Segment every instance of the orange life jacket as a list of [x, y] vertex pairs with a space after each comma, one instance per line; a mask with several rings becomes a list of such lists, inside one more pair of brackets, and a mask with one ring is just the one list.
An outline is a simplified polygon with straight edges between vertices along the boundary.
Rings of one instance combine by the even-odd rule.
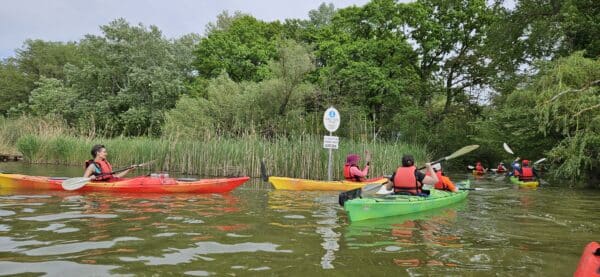
[[394, 190], [395, 193], [403, 192], [407, 192], [413, 194], [418, 194], [422, 192], [422, 183], [418, 182], [415, 175], [415, 171], [417, 170], [415, 166], [411, 166], [409, 167], [399, 167], [396, 172], [393, 180]]
[[529, 181], [534, 179], [533, 169], [531, 167], [523, 166], [522, 169], [522, 173], [519, 177], [520, 180]]
[[344, 178], [349, 181], [354, 181], [358, 182], [365, 181], [366, 179], [366, 178], [358, 176], [352, 175], [351, 170], [352, 167], [357, 167], [358, 169], [358, 166], [354, 164], [345, 164], [344, 169]]
[[96, 167], [92, 173], [92, 174], [97, 177], [96, 180], [108, 180], [112, 178], [113, 178], [112, 173], [112, 167], [108, 161], [104, 160], [97, 162], [93, 160], [89, 160], [85, 162], [86, 168], [86, 170], [88, 166], [92, 164]]
[[[443, 175], [442, 171], [437, 171], [436, 174], [438, 181], [434, 186], [434, 188], [439, 190], [454, 191], [455, 185], [451, 182], [449, 178]], [[427, 170], [426, 176], [430, 176], [429, 170], [428, 172]]]

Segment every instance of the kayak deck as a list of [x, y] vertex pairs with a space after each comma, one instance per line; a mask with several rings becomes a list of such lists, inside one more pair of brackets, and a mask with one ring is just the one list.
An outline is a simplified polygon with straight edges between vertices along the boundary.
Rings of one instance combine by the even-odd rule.
[[285, 190], [306, 190], [313, 191], [317, 190], [326, 191], [335, 191], [350, 190], [363, 187], [368, 184], [374, 184], [372, 183], [382, 184], [388, 180], [387, 178], [381, 177], [369, 179], [363, 182], [341, 181], [326, 181], [281, 177], [276, 177], [272, 176], [267, 179], [276, 189]]
[[511, 183], [518, 185], [520, 186], [518, 187], [532, 188], [536, 188], [539, 186], [539, 182], [537, 181], [530, 181], [524, 182], [526, 181], [520, 181], [517, 177], [513, 176], [512, 176], [508, 179], [510, 179]]
[[[187, 192], [190, 193], [220, 193], [230, 191], [248, 181], [249, 177], [226, 178], [190, 180], [186, 179], [183, 181], [172, 178], [162, 178], [142, 176], [130, 178], [121, 178], [113, 182], [90, 182], [76, 191], [103, 191], [126, 192], [171, 193]], [[61, 185], [64, 180], [47, 177], [37, 176], [31, 176], [16, 174], [0, 174], [0, 187], [8, 189], [33, 190], [64, 190]]]
[[[431, 189], [429, 197], [405, 195], [389, 195], [377, 197], [363, 198], [349, 200], [344, 204], [344, 208], [347, 212], [351, 222], [369, 219], [401, 215], [415, 213], [442, 207], [461, 201], [466, 198], [468, 194], [468, 190], [460, 190], [457, 192], [453, 192]], [[456, 184], [461, 188], [469, 188], [471, 181], [467, 181]]]

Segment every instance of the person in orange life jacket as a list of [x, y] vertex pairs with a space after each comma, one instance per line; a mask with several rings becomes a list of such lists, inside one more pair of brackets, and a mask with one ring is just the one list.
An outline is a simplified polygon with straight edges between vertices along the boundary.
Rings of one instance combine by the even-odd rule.
[[519, 180], [524, 181], [531, 181], [539, 178], [534, 168], [530, 167], [529, 166], [529, 160], [523, 160], [522, 162], [522, 166], [518, 171], [517, 169], [518, 175], [514, 175], [519, 177]]
[[481, 162], [477, 162], [477, 163], [475, 167], [475, 171], [482, 173], [486, 171], [486, 169], [482, 166]]
[[395, 194], [409, 194], [421, 196], [428, 196], [424, 192], [422, 188], [424, 184], [433, 185], [439, 181], [436, 174], [433, 170], [431, 163], [425, 163], [426, 169], [430, 176], [427, 176], [423, 173], [417, 170], [414, 164], [414, 159], [412, 155], [405, 154], [402, 158], [402, 166], [397, 169], [386, 184], [387, 191], [393, 188]]
[[93, 159], [86, 161], [86, 169], [83, 177], [90, 178], [97, 181], [104, 180], [104, 181], [122, 177], [126, 175], [131, 169], [124, 171], [114, 175], [112, 173], [112, 167], [106, 159], [108, 154], [104, 145], [96, 145], [92, 148], [91, 152]]
[[366, 158], [367, 162], [365, 167], [362, 171], [358, 166], [358, 161], [360, 160], [360, 156], [356, 154], [350, 154], [347, 156], [346, 163], [344, 166], [344, 178], [349, 181], [355, 181], [359, 182], [361, 181], [365, 181], [368, 174], [370, 163], [370, 153], [366, 150]]
[[[457, 192], [459, 190], [458, 189], [450, 179], [443, 173], [441, 165], [439, 163], [432, 165], [432, 167], [438, 179], [438, 183], [435, 183], [434, 188], [440, 190], [444, 190], [453, 192]], [[428, 171], [425, 176], [430, 176]]]

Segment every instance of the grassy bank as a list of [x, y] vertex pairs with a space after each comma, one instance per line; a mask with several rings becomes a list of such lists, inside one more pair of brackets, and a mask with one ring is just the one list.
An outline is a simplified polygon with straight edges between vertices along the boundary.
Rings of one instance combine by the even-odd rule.
[[[174, 171], [205, 176], [247, 175], [256, 177], [260, 175], [260, 159], [264, 157], [270, 175], [318, 179], [326, 179], [327, 173], [328, 151], [322, 148], [322, 137], [305, 136], [268, 140], [253, 136], [232, 139], [226, 138], [216, 138], [206, 141], [192, 141], [181, 139], [134, 137], [101, 138], [89, 136], [74, 135], [58, 124], [51, 124], [31, 119], [24, 122], [18, 122], [3, 120], [0, 125], [0, 144], [8, 151], [22, 153], [26, 162], [37, 163], [47, 163], [71, 165], [83, 165], [84, 161], [90, 158], [90, 149], [95, 144], [103, 144], [108, 148], [110, 162], [116, 167], [120, 167], [151, 160], [156, 160], [153, 170]], [[334, 178], [338, 179], [342, 178], [342, 169], [347, 153], [358, 153], [364, 157], [364, 150], [370, 150], [372, 154], [372, 176], [390, 174], [399, 164], [402, 153], [412, 153], [418, 161], [425, 161], [427, 151], [422, 147], [398, 143], [365, 142], [349, 141], [342, 138], [340, 142], [340, 149], [334, 150]]]

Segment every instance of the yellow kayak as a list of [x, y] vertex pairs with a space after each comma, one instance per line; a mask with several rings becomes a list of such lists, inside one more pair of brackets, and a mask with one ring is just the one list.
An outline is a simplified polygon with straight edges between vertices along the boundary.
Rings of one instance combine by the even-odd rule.
[[281, 177], [269, 176], [268, 180], [276, 189], [285, 190], [309, 190], [316, 191], [314, 190], [329, 191], [342, 191], [360, 188], [368, 184], [384, 184], [388, 179], [384, 177], [381, 177], [369, 179], [363, 182], [357, 182], [342, 180], [344, 181], [326, 181]]
[[539, 182], [537, 181], [521, 181], [516, 177], [512, 176], [508, 179], [514, 184], [519, 185], [519, 187], [533, 188], [537, 188], [539, 186]]

